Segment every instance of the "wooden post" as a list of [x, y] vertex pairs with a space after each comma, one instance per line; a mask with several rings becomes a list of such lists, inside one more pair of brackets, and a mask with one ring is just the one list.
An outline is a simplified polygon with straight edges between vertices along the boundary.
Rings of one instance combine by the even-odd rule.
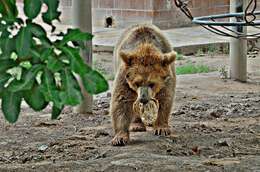
[[[230, 43], [230, 78], [236, 80], [243, 82], [246, 82], [247, 80], [247, 40], [245, 39], [239, 39], [231, 38]], [[245, 10], [245, 6], [249, 5], [247, 0], [231, 0], [230, 3], [230, 11], [231, 13], [238, 12], [242, 12]], [[246, 33], [247, 31], [246, 27], [237, 27], [233, 28], [235, 30]], [[233, 21], [237, 19], [233, 18], [230, 20]]]
[[[92, 5], [91, 0], [72, 0], [72, 6], [73, 16], [72, 20], [73, 26], [81, 29], [82, 31], [92, 33]], [[85, 114], [90, 113], [92, 112], [93, 98], [93, 97], [86, 92], [82, 85], [82, 83], [80, 80], [80, 84], [84, 97], [84, 101], [78, 106], [73, 109], [77, 113], [81, 113]], [[87, 50], [82, 51], [81, 54], [85, 61], [90, 65], [92, 65], [92, 43], [93, 42], [89, 41], [86, 43], [87, 49]]]

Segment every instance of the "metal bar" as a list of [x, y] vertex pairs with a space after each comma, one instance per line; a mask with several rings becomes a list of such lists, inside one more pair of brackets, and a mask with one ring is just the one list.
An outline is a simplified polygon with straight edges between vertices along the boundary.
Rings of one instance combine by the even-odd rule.
[[[91, 0], [73, 0], [72, 2], [73, 16], [73, 26], [80, 28], [82, 31], [92, 33], [92, 15], [91, 13], [92, 9], [92, 5]], [[84, 98], [83, 102], [73, 110], [77, 113], [81, 113], [85, 114], [90, 113], [92, 112], [93, 98], [93, 97], [86, 92], [81, 81], [80, 80], [80, 85]], [[85, 44], [88, 49], [81, 52], [81, 55], [84, 59], [89, 65], [92, 65], [92, 43], [93, 42], [89, 41]]]
[[[230, 78], [236, 80], [243, 82], [247, 82], [247, 40], [243, 39], [237, 39], [231, 38], [230, 43]], [[230, 12], [232, 13], [241, 12], [246, 8], [247, 0], [233, 0], [231, 1], [230, 2]], [[247, 31], [246, 27], [244, 27], [240, 25], [234, 25], [233, 29], [237, 31], [246, 35]], [[231, 23], [236, 22], [237, 18], [231, 18]]]
[[[240, 18], [244, 18], [244, 13], [242, 12], [238, 13], [223, 14], [207, 16], [197, 17], [193, 18], [192, 22], [196, 24], [205, 25], [222, 26], [248, 26], [259, 25], [260, 27], [260, 21], [258, 20], [251, 22], [250, 23], [245, 21], [239, 21], [225, 22], [211, 21], [209, 20], [228, 18], [233, 18], [231, 17]], [[255, 16], [260, 15], [260, 11], [258, 11], [254, 13]]]

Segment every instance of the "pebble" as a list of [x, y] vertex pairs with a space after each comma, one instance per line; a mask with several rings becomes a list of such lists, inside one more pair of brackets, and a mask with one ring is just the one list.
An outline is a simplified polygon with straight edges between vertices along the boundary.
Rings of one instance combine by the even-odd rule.
[[48, 145], [41, 145], [38, 147], [38, 151], [43, 152], [44, 152], [48, 149]]
[[177, 111], [171, 114], [174, 116], [176, 115], [177, 116], [185, 114], [185, 111], [181, 110]]
[[97, 138], [101, 136], [108, 136], [109, 134], [107, 131], [103, 130], [98, 130], [95, 135], [94, 137]]
[[210, 110], [209, 111], [209, 115], [216, 118], [219, 118], [226, 113], [224, 109], [212, 109]]
[[217, 145], [220, 146], [230, 146], [231, 145], [229, 137], [228, 139], [222, 139], [218, 140]]

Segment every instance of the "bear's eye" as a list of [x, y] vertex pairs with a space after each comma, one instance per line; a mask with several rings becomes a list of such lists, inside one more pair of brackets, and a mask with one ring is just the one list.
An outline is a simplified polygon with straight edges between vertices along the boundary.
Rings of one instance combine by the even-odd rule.
[[150, 83], [148, 86], [151, 88], [152, 88], [156, 85], [154, 83]]

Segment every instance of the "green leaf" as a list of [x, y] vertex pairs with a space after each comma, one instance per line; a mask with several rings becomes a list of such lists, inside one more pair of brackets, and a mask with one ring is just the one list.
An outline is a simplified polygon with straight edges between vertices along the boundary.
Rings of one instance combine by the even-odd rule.
[[39, 51], [35, 46], [34, 48], [30, 50], [30, 54], [35, 58], [39, 58], [40, 60], [41, 55]]
[[40, 57], [42, 61], [44, 61], [48, 60], [48, 58], [52, 55], [53, 51], [53, 48], [45, 48], [42, 52]]
[[42, 62], [41, 61], [41, 57], [40, 59], [41, 55], [40, 53], [42, 52], [38, 52], [41, 50], [36, 47], [32, 47], [34, 48], [31, 48], [30, 53], [32, 57], [32, 63], [35, 64]]
[[53, 72], [55, 73], [56, 72], [60, 71], [63, 67], [63, 63], [59, 60], [56, 58], [52, 56], [49, 56], [47, 64], [47, 68]]
[[34, 85], [31, 90], [25, 91], [24, 92], [24, 99], [26, 102], [33, 110], [38, 111], [43, 110], [48, 104], [48, 102], [46, 102], [44, 96], [40, 90], [40, 89], [39, 85], [35, 84]]
[[27, 72], [23, 73], [21, 80], [16, 80], [9, 84], [11, 85], [8, 86], [8, 90], [12, 92], [16, 92], [20, 91], [27, 90], [31, 89], [33, 85], [35, 82], [35, 78], [38, 72], [42, 69], [43, 69], [43, 66], [41, 65], [34, 65], [34, 66], [30, 68]]
[[101, 74], [96, 71], [92, 70], [90, 67], [85, 64], [81, 57], [79, 53], [79, 50], [74, 48], [68, 47], [62, 47], [61, 49], [70, 59], [71, 63], [71, 68], [73, 71], [74, 72], [80, 75], [84, 85], [84, 88], [91, 94], [97, 94], [107, 90], [108, 88], [108, 84], [107, 82]]
[[15, 123], [17, 120], [19, 116], [21, 105], [22, 100], [22, 96], [20, 92], [12, 92], [4, 91], [2, 95], [2, 105], [1, 103], [3, 114], [4, 112], [5, 119], [11, 123]]
[[10, 57], [12, 53], [13, 52], [14, 52], [16, 47], [15, 46], [15, 40], [16, 42], [15, 38], [6, 38], [4, 39], [0, 39], [0, 47], [2, 51], [2, 54], [0, 55], [0, 59], [10, 59]]
[[46, 37], [47, 34], [43, 27], [38, 24], [34, 23], [29, 23], [28, 26], [29, 27], [31, 32], [33, 36], [38, 37], [36, 38]]
[[57, 119], [61, 113], [64, 107], [63, 105], [61, 108], [59, 108], [53, 105], [52, 110], [52, 114], [51, 119]]
[[42, 17], [44, 22], [50, 25], [52, 25], [52, 32], [56, 29], [55, 28], [52, 24], [52, 21], [56, 19], [59, 20], [59, 16], [61, 15], [61, 12], [58, 11], [59, 1], [60, 0], [43, 0], [43, 1], [48, 7], [48, 8], [47, 12], [43, 13]]
[[18, 11], [16, 5], [16, 0], [0, 0], [0, 12], [2, 15], [4, 20], [8, 22], [12, 22], [15, 21], [15, 20], [18, 15]]
[[35, 19], [33, 18], [37, 17], [41, 10], [42, 2], [41, 0], [24, 0], [24, 11], [26, 16], [30, 19]]
[[17, 54], [19, 58], [24, 57], [29, 55], [30, 49], [32, 42], [32, 35], [30, 30], [28, 26], [26, 27], [21, 28], [21, 29], [18, 33], [18, 35], [16, 41], [16, 46]]
[[46, 102], [47, 101], [51, 101], [53, 96], [52, 92], [54, 91], [52, 90], [56, 90], [55, 80], [52, 74], [49, 70], [45, 69], [43, 74], [43, 78], [41, 88], [41, 92], [44, 94]]
[[69, 58], [71, 62], [70, 64], [73, 71], [74, 72], [78, 74], [83, 75], [88, 72], [91, 71], [91, 68], [86, 64], [85, 63], [81, 57], [80, 54], [79, 50], [74, 48], [68, 47], [61, 47], [61, 49]]
[[10, 79], [11, 75], [4, 73], [5, 74], [0, 74], [0, 93], [6, 88], [4, 87], [7, 81]]
[[86, 33], [82, 32], [78, 29], [68, 29], [68, 33], [66, 34], [65, 35], [59, 44], [61, 46], [65, 45], [66, 44], [70, 41], [84, 41], [91, 40], [93, 37], [93, 35], [89, 33]]
[[40, 40], [42, 45], [47, 48], [51, 48], [52, 47], [52, 43], [49, 39], [48, 37], [41, 37], [41, 39]]
[[84, 88], [91, 94], [98, 94], [107, 90], [108, 90], [109, 86], [107, 82], [103, 76], [101, 74], [94, 70], [91, 70], [93, 71], [87, 73], [82, 76], [81, 75], [81, 80], [82, 78]]
[[40, 89], [44, 96], [46, 101], [52, 101], [56, 107], [61, 108], [63, 105], [60, 99], [59, 95], [59, 91], [56, 86], [54, 77], [51, 72], [47, 69], [45, 69], [43, 75], [42, 79], [42, 83], [40, 87]]
[[77, 82], [77, 81], [71, 72], [67, 69], [66, 69], [61, 73], [62, 81], [62, 86], [64, 89], [64, 91], [60, 92], [60, 99], [61, 99], [63, 104], [75, 106], [75, 105], [80, 104], [83, 98], [81, 92], [80, 88]]
[[1, 35], [0, 33], [1, 37], [0, 35], [1, 40], [3, 38], [8, 38], [10, 34], [10, 32], [8, 30], [9, 25], [5, 25], [1, 23], [1, 18], [0, 20], [0, 29]]
[[5, 73], [7, 69], [14, 67], [16, 64], [13, 60], [0, 60], [0, 73]]

